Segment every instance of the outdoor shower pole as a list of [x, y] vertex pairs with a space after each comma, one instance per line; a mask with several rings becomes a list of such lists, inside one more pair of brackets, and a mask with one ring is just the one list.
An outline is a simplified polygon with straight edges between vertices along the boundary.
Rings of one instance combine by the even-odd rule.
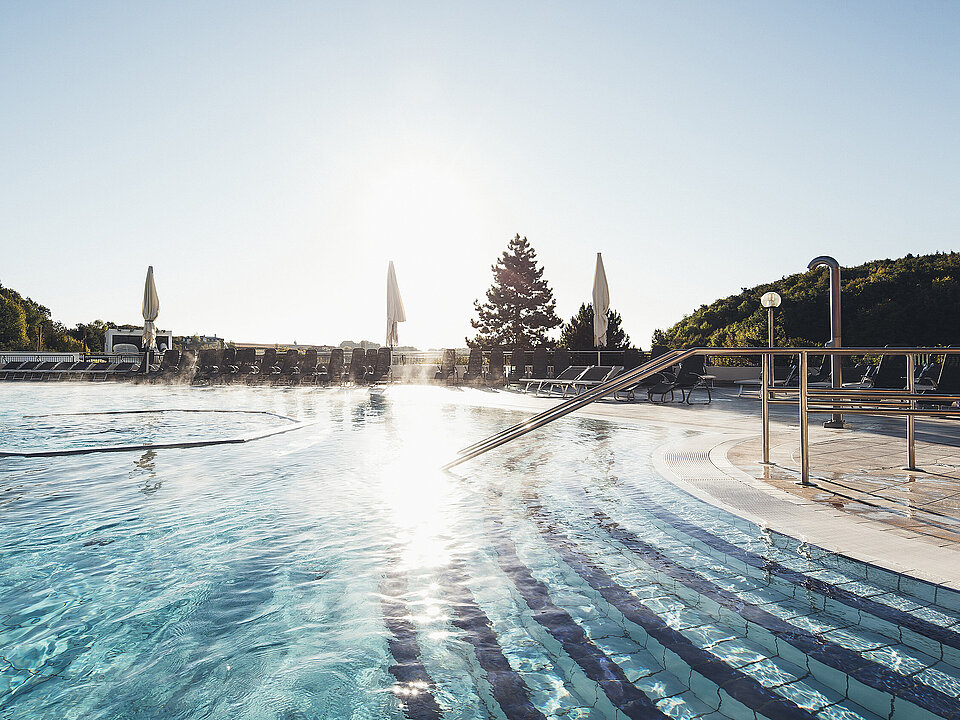
[[[830, 319], [831, 339], [827, 347], [838, 348], [842, 347], [841, 336], [841, 289], [840, 266], [835, 258], [828, 256], [818, 256], [808, 263], [808, 271], [824, 265], [830, 268]], [[841, 356], [834, 354], [831, 358], [831, 371], [832, 387], [839, 390], [842, 386], [841, 363]], [[843, 428], [843, 416], [839, 413], [834, 413], [831, 419], [825, 422], [823, 427], [832, 428]]]

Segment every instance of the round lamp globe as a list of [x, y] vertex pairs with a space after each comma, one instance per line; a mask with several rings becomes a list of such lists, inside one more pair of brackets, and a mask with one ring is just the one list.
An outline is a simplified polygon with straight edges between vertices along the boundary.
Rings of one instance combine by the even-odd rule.
[[779, 294], [771, 291], [764, 294], [761, 298], [761, 305], [765, 308], [777, 308], [781, 303], [781, 298]]

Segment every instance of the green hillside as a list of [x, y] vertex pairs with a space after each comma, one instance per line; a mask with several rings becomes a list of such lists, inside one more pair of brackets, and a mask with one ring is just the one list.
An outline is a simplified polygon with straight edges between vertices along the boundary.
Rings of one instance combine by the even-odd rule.
[[102, 351], [106, 328], [117, 325], [97, 320], [87, 324], [81, 323], [70, 329], [51, 318], [51, 310], [12, 289], [0, 284], [0, 350], [38, 350], [68, 352], [88, 350]]
[[[842, 339], [845, 346], [905, 345], [916, 346], [960, 345], [960, 253], [951, 252], [874, 261], [841, 270]], [[766, 312], [758, 303], [762, 293], [773, 290], [780, 294], [783, 301], [775, 315], [776, 341], [778, 345], [821, 345], [829, 339], [829, 270], [820, 268], [754, 287], [700, 308], [668, 329], [654, 331], [652, 344], [670, 347], [705, 346], [759, 346], [767, 343]]]

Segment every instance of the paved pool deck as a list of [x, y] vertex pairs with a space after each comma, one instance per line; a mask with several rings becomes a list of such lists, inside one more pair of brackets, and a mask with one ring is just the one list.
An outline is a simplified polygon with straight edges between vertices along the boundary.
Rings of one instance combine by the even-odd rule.
[[[810, 416], [811, 485], [800, 486], [799, 420], [796, 406], [775, 406], [771, 415], [771, 465], [761, 465], [760, 400], [736, 397], [736, 390], [717, 388], [709, 405], [665, 404], [603, 400], [576, 412], [581, 416], [643, 424], [685, 427], [697, 431], [688, 438], [656, 449], [653, 459], [662, 474], [698, 497], [766, 527], [841, 554], [928, 581], [960, 589], [960, 424], [957, 420], [918, 418], [916, 450], [918, 471], [903, 470], [906, 460], [905, 419], [850, 415], [845, 429], [826, 429], [821, 426], [827, 416]], [[510, 392], [484, 393], [494, 405], [537, 411], [557, 404], [558, 400]]]

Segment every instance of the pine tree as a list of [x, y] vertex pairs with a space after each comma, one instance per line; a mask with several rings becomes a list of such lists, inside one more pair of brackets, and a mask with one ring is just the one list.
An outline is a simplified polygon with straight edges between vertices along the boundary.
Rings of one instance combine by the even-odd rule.
[[508, 247], [492, 268], [495, 280], [486, 294], [486, 302], [475, 301], [474, 306], [478, 317], [470, 322], [479, 333], [471, 340], [467, 337], [467, 344], [471, 347], [531, 348], [543, 344], [549, 344], [546, 333], [562, 323], [555, 310], [555, 300], [548, 284], [542, 277], [544, 268], [538, 266], [535, 251], [525, 237], [521, 238], [518, 233], [509, 243]]
[[[563, 347], [569, 350], [594, 350], [599, 349], [594, 344], [593, 321], [593, 303], [583, 303], [576, 314], [563, 326], [559, 343]], [[602, 349], [613, 350], [624, 349], [630, 347], [630, 337], [622, 330], [622, 320], [619, 313], [611, 309], [607, 313], [608, 324], [607, 331], [607, 345]]]

